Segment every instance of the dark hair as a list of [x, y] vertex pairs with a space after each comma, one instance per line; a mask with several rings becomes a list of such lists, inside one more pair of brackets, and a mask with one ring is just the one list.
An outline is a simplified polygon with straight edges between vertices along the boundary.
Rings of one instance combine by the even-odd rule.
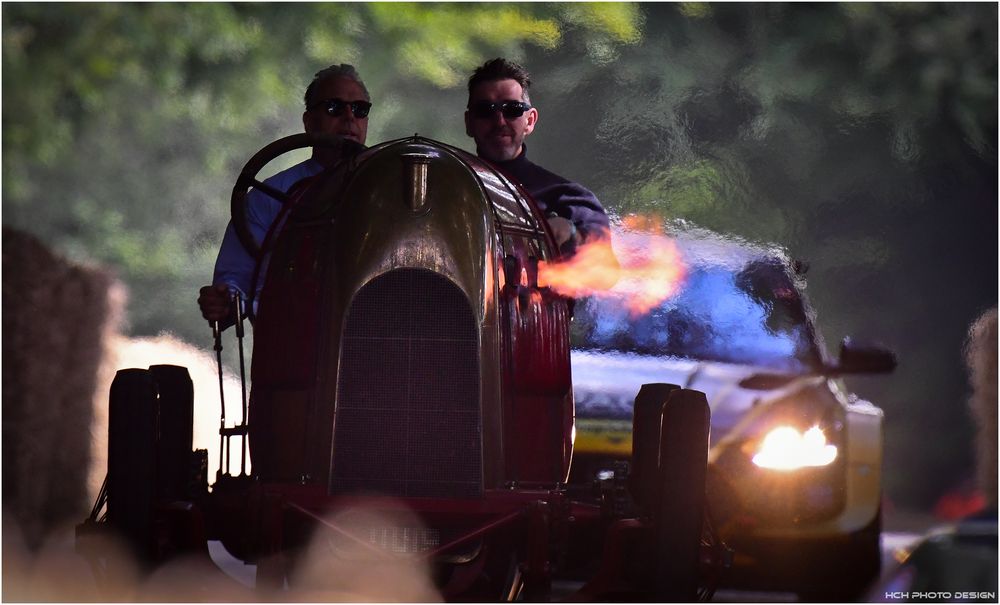
[[317, 102], [322, 101], [322, 99], [315, 99], [316, 90], [321, 82], [336, 78], [345, 78], [353, 81], [361, 87], [366, 101], [372, 102], [368, 91], [355, 68], [349, 64], [340, 64], [338, 65], [332, 65], [317, 72], [305, 91], [304, 98], [305, 105], [307, 109]]
[[531, 82], [530, 76], [526, 69], [519, 64], [503, 58], [496, 58], [488, 61], [474, 71], [468, 82], [468, 90], [470, 102], [473, 90], [481, 83], [507, 79], [514, 79], [522, 88], [522, 101], [530, 103], [528, 92]]

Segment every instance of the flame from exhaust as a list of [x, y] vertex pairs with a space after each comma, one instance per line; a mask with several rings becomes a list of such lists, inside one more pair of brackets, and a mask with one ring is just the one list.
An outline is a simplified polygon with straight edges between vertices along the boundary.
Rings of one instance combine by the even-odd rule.
[[[686, 276], [686, 270], [676, 244], [664, 235], [659, 237], [643, 238], [641, 246], [625, 241], [614, 247], [610, 239], [601, 239], [582, 245], [570, 260], [556, 263], [539, 262], [539, 286], [547, 286], [565, 296], [574, 297], [594, 296], [599, 297], [620, 298], [634, 317], [647, 312], [678, 292]], [[655, 220], [645, 217], [629, 217], [624, 222], [625, 229], [649, 231]]]

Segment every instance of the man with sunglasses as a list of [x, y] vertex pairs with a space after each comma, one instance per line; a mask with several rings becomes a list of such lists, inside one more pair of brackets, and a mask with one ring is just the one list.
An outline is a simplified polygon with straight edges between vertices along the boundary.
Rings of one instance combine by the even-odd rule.
[[531, 78], [522, 66], [502, 58], [495, 58], [476, 69], [468, 83], [468, 106], [465, 116], [466, 133], [476, 141], [478, 155], [492, 163], [529, 193], [548, 217], [548, 223], [563, 254], [573, 254], [580, 244], [609, 236], [609, 222], [604, 209], [594, 194], [583, 186], [559, 176], [527, 160], [527, 149], [524, 139], [533, 132], [538, 120], [538, 110], [531, 105], [528, 93]]
[[[354, 67], [346, 63], [328, 67], [316, 73], [304, 96], [306, 110], [302, 116], [304, 131], [308, 133], [336, 135], [363, 145], [366, 141], [369, 111], [372, 105], [368, 91]], [[216, 263], [212, 285], [201, 288], [198, 303], [204, 318], [210, 321], [222, 320], [233, 316], [229, 292], [235, 290], [248, 297], [256, 260], [250, 256], [240, 243], [231, 223], [226, 230]], [[265, 180], [266, 184], [285, 193], [303, 179], [317, 174], [337, 160], [336, 151], [326, 147], [313, 149], [311, 158]], [[251, 230], [258, 242], [262, 242], [282, 209], [281, 202], [254, 188], [248, 195], [247, 210]], [[257, 283], [258, 291], [263, 283]]]

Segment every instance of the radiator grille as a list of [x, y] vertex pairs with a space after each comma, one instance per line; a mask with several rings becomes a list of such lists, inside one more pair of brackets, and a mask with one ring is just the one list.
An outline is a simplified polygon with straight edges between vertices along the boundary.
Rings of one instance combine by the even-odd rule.
[[348, 312], [343, 339], [334, 436], [331, 488], [334, 493], [369, 492], [408, 497], [473, 497], [482, 494], [482, 467], [477, 324], [465, 294], [449, 280], [431, 271], [420, 269], [396, 269], [376, 278], [358, 292]]

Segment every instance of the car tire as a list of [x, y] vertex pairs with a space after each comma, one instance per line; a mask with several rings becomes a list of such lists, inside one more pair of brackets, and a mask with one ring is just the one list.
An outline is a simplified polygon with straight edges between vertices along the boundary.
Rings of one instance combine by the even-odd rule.
[[661, 602], [695, 602], [698, 596], [700, 547], [704, 521], [706, 492], [705, 487], [707, 468], [710, 422], [710, 410], [704, 393], [687, 389], [677, 389], [672, 391], [662, 410], [659, 445], [658, 494], [653, 520], [654, 532], [653, 598]]
[[[823, 564], [825, 568], [838, 570], [838, 575], [826, 582], [818, 583], [813, 587], [798, 592], [799, 600], [803, 602], [860, 602], [864, 599], [868, 591], [878, 578], [882, 568], [881, 535], [883, 519], [881, 505], [870, 523], [863, 528], [851, 534], [848, 544], [830, 548], [832, 558]], [[850, 569], [845, 571], [842, 564], [845, 560], [850, 562]]]
[[133, 555], [140, 561], [149, 559], [152, 554], [153, 505], [156, 497], [157, 475], [156, 461], [157, 435], [157, 393], [153, 373], [144, 369], [126, 369], [118, 371], [110, 389], [109, 409], [108, 460], [108, 522], [125, 541]]
[[673, 384], [652, 383], [642, 385], [635, 399], [633, 411], [632, 452], [628, 486], [633, 499], [649, 517], [653, 515], [652, 505], [656, 502], [659, 482], [657, 478], [660, 441], [660, 430], [663, 407], [672, 393], [681, 387]]
[[879, 576], [882, 566], [881, 536], [882, 528], [882, 510], [880, 505], [876, 515], [868, 525], [851, 536], [851, 545], [845, 560], [854, 561], [853, 572], [846, 578], [843, 585], [845, 589], [844, 600], [852, 600], [856, 601], [862, 598]]
[[190, 497], [192, 478], [193, 411], [193, 384], [186, 368], [172, 365], [154, 365], [149, 368], [158, 393], [158, 434], [157, 457], [158, 497], [168, 500], [184, 500]]

